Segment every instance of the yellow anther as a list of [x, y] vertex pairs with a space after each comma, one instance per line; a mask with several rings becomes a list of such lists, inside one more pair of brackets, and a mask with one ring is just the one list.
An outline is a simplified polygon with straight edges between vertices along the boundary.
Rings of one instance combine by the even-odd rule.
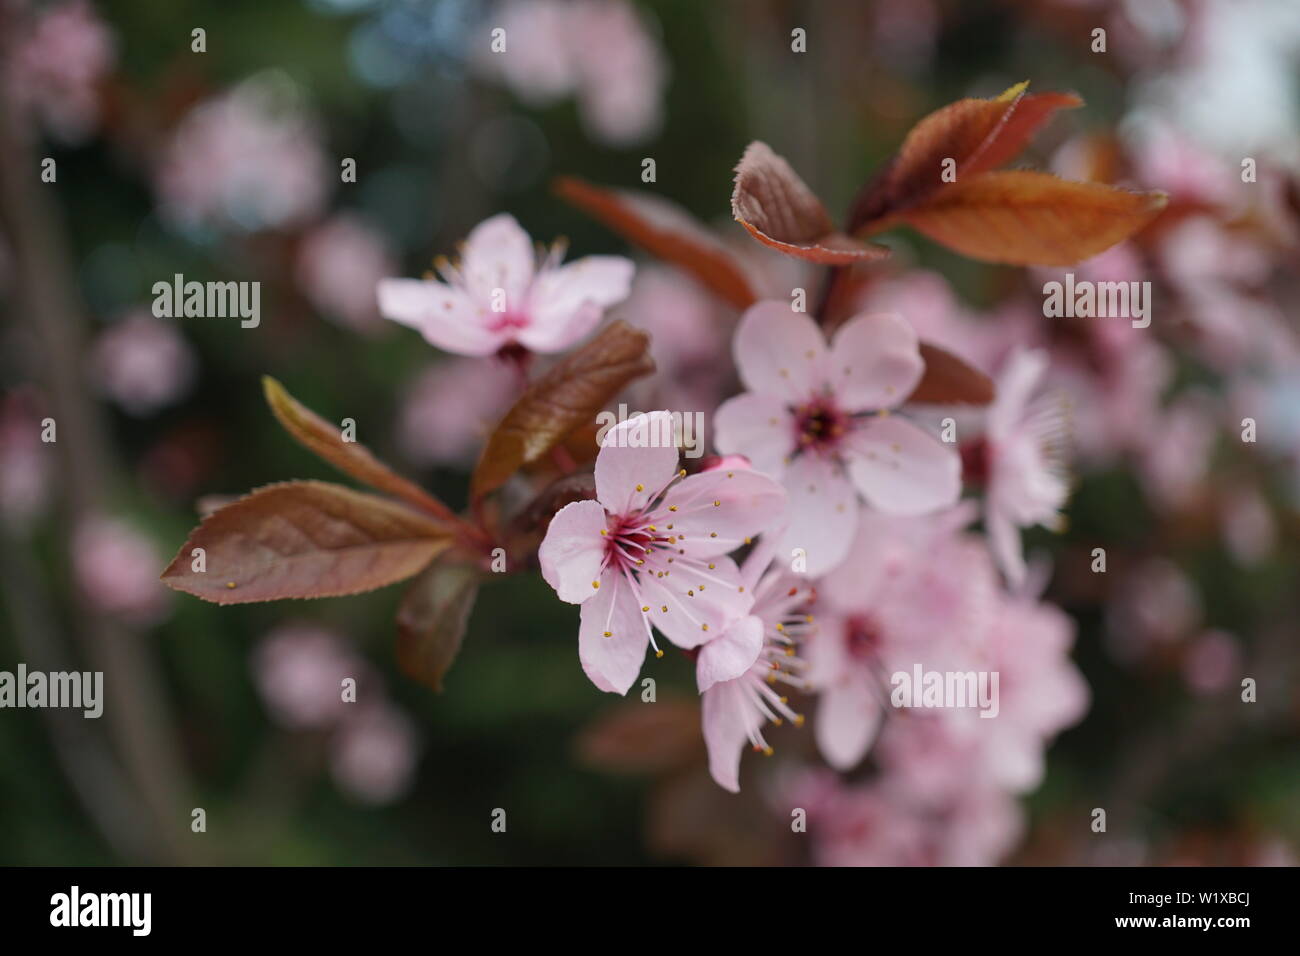
[[664, 655], [664, 651], [661, 649], [656, 649], [656, 657], [661, 659]]
[[592, 584], [593, 589], [598, 589], [600, 585], [598, 580], [594, 580], [593, 579]]
[[645, 489], [644, 488], [643, 484], [638, 483], [636, 486], [636, 490], [637, 492], [641, 492]]

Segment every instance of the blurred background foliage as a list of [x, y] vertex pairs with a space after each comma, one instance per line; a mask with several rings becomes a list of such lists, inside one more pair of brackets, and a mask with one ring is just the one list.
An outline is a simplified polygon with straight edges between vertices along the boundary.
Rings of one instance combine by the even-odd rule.
[[[358, 211], [384, 235], [404, 275], [417, 275], [491, 213], [510, 211], [538, 241], [566, 235], [573, 255], [627, 252], [622, 241], [551, 195], [547, 182], [558, 173], [636, 189], [644, 156], [657, 160], [657, 190], [728, 233], [732, 168], [749, 140], [768, 140], [838, 212], [920, 116], [963, 95], [993, 95], [1018, 80], [1081, 93], [1088, 106], [1054, 123], [1025, 158], [1039, 166], [1067, 136], [1114, 130], [1126, 111], [1133, 70], [1091, 53], [1076, 15], [1108, 16], [1107, 4], [920, 3], [930, 43], [923, 55], [889, 57], [868, 3], [652, 0], [638, 4], [668, 60], [662, 129], [640, 144], [619, 146], [593, 141], [572, 98], [537, 108], [474, 73], [469, 62], [494, 16], [492, 4], [458, 0], [211, 0], [199, 3], [116, 2], [98, 7], [117, 44], [100, 134], [71, 144], [48, 136], [33, 151], [57, 159], [56, 198], [90, 335], [125, 311], [148, 305], [152, 283], [170, 278], [261, 280], [263, 324], [245, 331], [233, 320], [189, 319], [178, 322], [199, 363], [192, 388], [172, 405], [144, 417], [99, 402], [115, 465], [103, 481], [108, 503], [158, 546], [158, 572], [193, 525], [200, 496], [237, 493], [281, 479], [338, 477], [282, 433], [263, 403], [259, 377], [269, 373], [330, 422], [354, 417], [362, 443], [457, 507], [464, 505], [467, 469], [414, 462], [394, 435], [403, 394], [436, 357], [413, 331], [393, 327], [370, 335], [324, 317], [293, 281], [296, 230], [178, 230], [160, 214], [152, 186], [162, 141], [191, 105], [257, 74], [286, 78], [317, 123], [327, 166], [328, 208]], [[217, 608], [176, 593], [137, 639], [151, 657], [188, 778], [183, 805], [207, 809], [207, 832], [176, 853], [133, 855], [107, 839], [70, 783], [42, 712], [0, 713], [0, 863], [109, 864], [161, 858], [267, 864], [632, 864], [688, 859], [773, 860], [785, 820], [742, 815], [737, 838], [751, 848], [692, 853], [692, 840], [652, 822], [669, 802], [686, 818], [710, 805], [633, 774], [610, 773], [579, 757], [581, 733], [621, 703], [595, 690], [577, 666], [577, 609], [560, 603], [536, 574], [491, 576], [479, 597], [463, 649], [439, 696], [396, 672], [393, 617], [401, 588], [344, 599]], [[1069, 506], [1069, 534], [1028, 536], [1072, 572], [1093, 541], [1118, 554], [1156, 551], [1178, 562], [1199, 590], [1205, 622], [1251, 639], [1290, 642], [1287, 720], [1204, 722], [1175, 669], [1154, 658], [1135, 668], [1106, 650], [1104, 608], [1083, 586], [1049, 591], [1080, 624], [1075, 656], [1093, 691], [1093, 709], [1051, 749], [1048, 782], [1027, 800], [1034, 826], [1020, 859], [1053, 863], [1078, 861], [1089, 809], [1125, 793], [1140, 795], [1138, 830], [1169, 857], [1234, 862], [1259, 835], [1300, 839], [1300, 756], [1294, 695], [1298, 554], [1293, 510], [1286, 537], [1267, 563], [1243, 570], [1212, 536], [1179, 540], [1149, 508], [1131, 473], [1121, 467], [1086, 475]], [[251, 655], [263, 637], [286, 621], [313, 621], [358, 647], [416, 733], [415, 769], [400, 795], [380, 806], [356, 799], [329, 777], [324, 737], [277, 727], [256, 688]], [[63, 551], [70, 521], [56, 511], [23, 540], [59, 631], [75, 646], [84, 625]], [[892, 242], [907, 262], [942, 273], [972, 308], [993, 306], [1020, 280], [1022, 270], [979, 264], [910, 237]], [[31, 315], [17, 314], [11, 283], [4, 283], [6, 392], [39, 378]], [[694, 695], [691, 662], [672, 654], [652, 665], [661, 698]], [[0, 621], [0, 667], [22, 661], [10, 591]], [[792, 28], [808, 29], [809, 54], [789, 55]], [[356, 158], [358, 182], [338, 183], [339, 158]], [[508, 834], [492, 833], [490, 813], [507, 809]], [[193, 28], [206, 29], [207, 52], [190, 52]], [[1197, 378], [1201, 366], [1184, 357], [1179, 376]], [[778, 732], [777, 748], [801, 746]]]

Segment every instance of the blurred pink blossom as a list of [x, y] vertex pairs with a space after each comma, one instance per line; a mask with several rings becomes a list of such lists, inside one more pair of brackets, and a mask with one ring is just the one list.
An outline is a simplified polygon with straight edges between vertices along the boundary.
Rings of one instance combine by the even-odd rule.
[[1223, 539], [1235, 560], [1245, 566], [1253, 566], [1267, 559], [1274, 551], [1277, 541], [1277, 525], [1267, 501], [1259, 489], [1251, 485], [1239, 484], [1227, 490], [1220, 517]]
[[255, 682], [271, 715], [276, 722], [291, 730], [324, 729], [339, 723], [357, 704], [343, 701], [343, 680], [351, 677], [361, 686], [369, 666], [333, 631], [308, 622], [291, 622], [278, 627], [268, 634], [253, 652], [251, 663]]
[[929, 670], [973, 670], [997, 609], [998, 581], [987, 551], [973, 536], [955, 534], [954, 521], [965, 516], [967, 508], [929, 518], [904, 518], [863, 511], [851, 549], [843, 563], [817, 585], [816, 629], [801, 651], [808, 662], [807, 680], [819, 695], [812, 726], [820, 751], [830, 765], [843, 771], [856, 766], [872, 746], [889, 703], [888, 675], [920, 665]]
[[1034, 398], [1049, 363], [1046, 351], [1018, 351], [1007, 362], [998, 379], [996, 397], [987, 414], [983, 448], [988, 475], [985, 503], [985, 523], [993, 554], [1012, 585], [1018, 586], [1026, 575], [1019, 530], [1037, 524], [1060, 529], [1060, 510], [1069, 494], [1064, 461], [1064, 413], [1059, 400]]
[[84, 520], [75, 530], [72, 541], [73, 568], [79, 586], [90, 602], [101, 611], [123, 618], [136, 626], [149, 626], [164, 618], [168, 606], [168, 593], [158, 580], [159, 568], [163, 567], [163, 559], [152, 541], [126, 521], [105, 515]]
[[505, 51], [486, 51], [474, 62], [483, 75], [499, 78], [523, 101], [540, 107], [569, 96], [576, 96], [583, 125], [595, 139], [613, 146], [633, 145], [655, 135], [662, 123], [662, 100], [668, 72], [666, 60], [638, 10], [624, 0], [506, 0], [490, 20], [491, 27], [505, 30]]
[[444, 281], [388, 278], [378, 282], [378, 301], [383, 316], [419, 330], [428, 342], [448, 352], [484, 357], [514, 343], [543, 354], [566, 350], [590, 333], [601, 320], [605, 309], [625, 299], [629, 292], [634, 269], [632, 261], [618, 256], [589, 256], [561, 266], [563, 247], [557, 243], [539, 264], [529, 237], [512, 216], [500, 213], [477, 225], [466, 239], [458, 265], [441, 259], [438, 266]]
[[155, 183], [164, 217], [183, 226], [254, 231], [297, 224], [316, 214], [326, 201], [330, 174], [316, 122], [303, 107], [298, 89], [287, 76], [275, 72], [256, 75], [223, 94], [192, 107], [173, 131], [155, 174]]
[[388, 328], [380, 318], [375, 290], [380, 280], [397, 270], [390, 248], [382, 235], [361, 217], [349, 212], [341, 212], [313, 228], [304, 238], [297, 255], [296, 273], [299, 284], [316, 309], [328, 317], [336, 319], [355, 331], [366, 333]]
[[433, 366], [419, 376], [407, 392], [400, 411], [397, 437], [404, 454], [412, 461], [423, 466], [472, 466], [491, 429], [512, 404], [518, 390], [519, 380], [517, 371], [505, 362], [451, 357]]
[[10, 13], [10, 18], [19, 21], [15, 37], [4, 38], [14, 46], [6, 62], [5, 91], [18, 108], [30, 110], [54, 136], [66, 142], [80, 142], [95, 132], [100, 120], [100, 86], [116, 63], [116, 44], [113, 35], [87, 0], [62, 0], [33, 10], [24, 21], [24, 12]]
[[408, 791], [414, 773], [417, 756], [417, 740], [413, 725], [406, 716], [387, 703], [357, 705], [359, 709], [348, 714], [331, 742], [330, 763], [331, 772], [338, 786], [357, 800], [373, 804], [391, 803]]
[[24, 530], [43, 513], [48, 505], [53, 472], [51, 455], [56, 446], [42, 441], [42, 421], [39, 415], [36, 396], [28, 391], [19, 390], [0, 396], [0, 517], [10, 528]]
[[115, 322], [99, 336], [94, 345], [91, 361], [94, 380], [100, 392], [134, 416], [148, 416], [175, 402], [188, 391], [194, 380], [197, 363], [194, 353], [173, 321], [158, 319], [143, 310], [138, 310]]
[[1234, 636], [1221, 630], [1207, 630], [1189, 644], [1183, 662], [1183, 674], [1188, 686], [1196, 693], [1204, 695], [1215, 694], [1238, 684], [1242, 660], [1238, 642]]

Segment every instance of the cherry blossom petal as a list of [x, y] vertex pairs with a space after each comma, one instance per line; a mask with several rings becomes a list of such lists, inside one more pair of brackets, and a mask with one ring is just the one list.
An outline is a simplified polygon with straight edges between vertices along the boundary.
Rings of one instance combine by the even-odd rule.
[[460, 271], [467, 290], [478, 305], [489, 305], [497, 289], [504, 290], [506, 311], [519, 311], [525, 307], [528, 290], [534, 276], [535, 254], [530, 237], [513, 217], [507, 214], [498, 214], [478, 224], [467, 237], [462, 251]]
[[742, 585], [738, 568], [730, 558], [718, 557], [708, 561], [696, 561], [677, 554], [669, 564], [662, 556], [656, 557], [654, 571], [649, 560], [640, 577], [642, 595], [652, 624], [677, 646], [688, 649], [698, 646], [722, 634], [739, 617], [747, 613], [751, 604], [752, 594]]
[[606, 539], [601, 533], [607, 529], [607, 518], [604, 510], [596, 501], [584, 500], [570, 503], [554, 515], [538, 552], [543, 577], [556, 591], [561, 600], [571, 603], [583, 603], [591, 599], [598, 590], [591, 585], [600, 579], [606, 548]]
[[832, 386], [840, 407], [848, 411], [859, 411], [894, 407], [902, 403], [915, 388], [924, 373], [925, 364], [920, 355], [917, 334], [900, 315], [890, 313], [858, 315], [842, 327], [834, 338], [828, 367]]
[[1032, 396], [1048, 365], [1048, 355], [1044, 349], [1017, 350], [1006, 363], [998, 377], [996, 398], [988, 413], [986, 426], [991, 439], [1000, 440], [1014, 432], [1017, 424], [1025, 414]]
[[780, 521], [785, 511], [786, 493], [780, 484], [760, 472], [750, 469], [726, 469], [695, 474], [674, 485], [656, 508], [656, 514], [663, 523], [663, 530], [670, 530], [688, 556], [703, 558], [729, 553]]
[[753, 615], [747, 615], [734, 622], [719, 636], [707, 642], [701, 647], [696, 663], [698, 689], [703, 693], [719, 682], [731, 681], [741, 676], [755, 664], [762, 650], [764, 629], [761, 619]]
[[795, 549], [803, 549], [806, 563], [806, 574], [814, 577], [826, 573], [841, 562], [851, 545], [858, 521], [859, 506], [855, 489], [837, 462], [814, 453], [806, 453], [795, 458], [786, 471], [783, 481], [788, 493], [787, 524], [775, 559], [781, 562], [789, 562]]
[[598, 324], [607, 308], [628, 297], [635, 265], [626, 258], [614, 256], [589, 256], [556, 269], [544, 269], [533, 284], [528, 312], [530, 323], [517, 333], [518, 340], [533, 351], [545, 353], [564, 350], [582, 339]]
[[598, 500], [612, 514], [625, 515], [644, 509], [650, 500], [664, 489], [677, 469], [679, 457], [677, 448], [672, 442], [672, 420], [667, 410], [635, 416], [610, 428], [602, 438], [602, 447], [595, 462], [594, 473]]
[[707, 749], [710, 773], [719, 785], [733, 793], [739, 791], [739, 768], [742, 755], [751, 733], [757, 731], [763, 722], [762, 714], [750, 703], [742, 679], [717, 683], [702, 695], [702, 729]]
[[625, 694], [638, 676], [649, 644], [649, 632], [636, 597], [626, 577], [608, 571], [600, 580], [601, 586], [593, 598], [582, 604], [579, 638], [579, 656], [584, 671], [596, 686], [604, 691]]
[[742, 317], [733, 342], [734, 357], [743, 383], [749, 391], [775, 396], [793, 402], [804, 402], [825, 386], [828, 354], [824, 337], [813, 319], [805, 313], [795, 312], [784, 301], [763, 301], [749, 308]]
[[990, 551], [1012, 588], [1017, 588], [1024, 582], [1026, 567], [1019, 528], [1000, 510], [991, 507], [986, 510], [985, 526], [989, 541]]
[[794, 436], [795, 422], [784, 401], [776, 396], [750, 392], [738, 395], [723, 403], [714, 415], [714, 445], [721, 454], [738, 454], [747, 456], [755, 469], [779, 479], [785, 467], [785, 459], [798, 447]]
[[946, 445], [919, 428], [896, 417], [885, 416], [871, 419], [849, 436], [849, 471], [858, 489], [872, 506], [891, 514], [910, 515], [923, 514], [954, 504], [961, 491], [961, 461], [955, 447]]
[[820, 751], [828, 763], [837, 770], [846, 771], [857, 765], [868, 751], [879, 729], [882, 714], [880, 705], [862, 680], [857, 678], [825, 688], [820, 696], [815, 725], [815, 736]]
[[490, 331], [482, 321], [478, 308], [464, 292], [436, 281], [388, 278], [380, 280], [377, 289], [380, 312], [385, 317], [418, 330], [429, 343], [448, 352], [472, 356], [489, 356], [505, 343], [507, 337]]

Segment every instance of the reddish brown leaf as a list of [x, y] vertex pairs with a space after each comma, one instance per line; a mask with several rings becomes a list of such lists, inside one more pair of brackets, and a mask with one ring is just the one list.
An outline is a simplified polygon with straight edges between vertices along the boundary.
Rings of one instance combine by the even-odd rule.
[[920, 345], [920, 352], [925, 364], [925, 371], [921, 380], [906, 401], [922, 403], [988, 405], [995, 396], [995, 386], [990, 378], [952, 353], [923, 341]]
[[993, 99], [964, 98], [927, 115], [912, 128], [897, 154], [859, 195], [849, 216], [848, 231], [855, 234], [879, 231], [881, 222], [909, 208], [924, 203], [937, 192], [953, 185], [942, 178], [945, 162], [951, 159], [955, 182], [1003, 164], [1021, 152], [1032, 136], [1057, 109], [1079, 107], [1083, 102], [1073, 94], [1051, 93], [1025, 95], [1028, 83], [1020, 83]]
[[732, 202], [733, 215], [758, 241], [794, 257], [823, 264], [843, 265], [885, 257], [890, 253], [887, 248], [852, 238], [836, 230], [823, 204], [783, 158], [775, 153], [764, 143], [756, 141], [749, 145], [737, 166]]
[[556, 365], [526, 390], [497, 426], [483, 450], [471, 481], [472, 495], [477, 499], [497, 488], [524, 465], [534, 463], [564, 440], [574, 429], [592, 422], [597, 414], [628, 382], [653, 372], [654, 364], [648, 353], [649, 336], [617, 320], [589, 342]]
[[[380, 588], [415, 575], [451, 543], [442, 525], [396, 502], [324, 482], [304, 481], [268, 485], [214, 512], [195, 529], [160, 579], [168, 586], [218, 604], [235, 604], [291, 598], [314, 598], [347, 595]], [[195, 570], [194, 549], [203, 549], [204, 570]]]
[[449, 508], [415, 484], [393, 472], [363, 445], [342, 440], [340, 429], [329, 423], [294, 399], [279, 382], [269, 376], [263, 376], [264, 393], [269, 406], [285, 430], [303, 446], [350, 476], [397, 497], [420, 509], [447, 521], [457, 520]]
[[902, 213], [899, 218], [930, 238], [974, 259], [1018, 265], [1071, 265], [1101, 252], [1141, 229], [1167, 204], [1163, 193], [1129, 191], [1101, 184], [1065, 181], [1047, 173], [1027, 171], [1005, 171], [980, 174], [947, 186], [923, 205]]
[[436, 562], [422, 573], [406, 591], [397, 613], [397, 660], [404, 674], [441, 692], [443, 678], [458, 654], [481, 581], [481, 572], [475, 567], [443, 559]]
[[682, 268], [734, 307], [744, 310], [758, 298], [745, 266], [720, 240], [701, 225], [686, 211], [672, 202], [648, 193], [603, 188], [573, 177], [560, 177], [553, 184], [554, 193], [654, 256]]

